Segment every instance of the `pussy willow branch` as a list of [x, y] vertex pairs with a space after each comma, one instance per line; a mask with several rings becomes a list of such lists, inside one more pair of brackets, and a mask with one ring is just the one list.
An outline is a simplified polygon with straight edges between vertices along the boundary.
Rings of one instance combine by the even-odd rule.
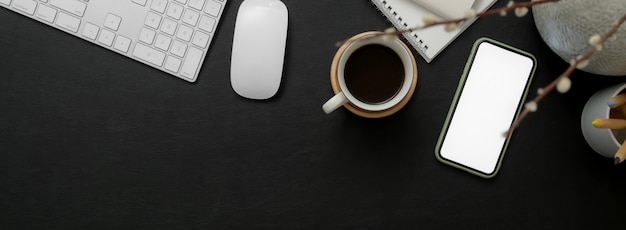
[[[507, 6], [493, 9], [479, 13], [476, 13], [476, 15], [471, 17], [466, 16], [466, 17], [450, 20], [437, 21], [423, 25], [410, 28], [402, 30], [388, 30], [381, 34], [378, 34], [383, 36], [385, 35], [398, 36], [404, 33], [418, 30], [422, 30], [428, 28], [439, 25], [454, 24], [458, 24], [465, 21], [476, 17], [489, 16], [498, 14], [502, 14], [504, 12], [512, 11], [518, 8], [530, 7], [536, 5], [552, 2], [557, 2], [561, 0], [532, 0], [527, 2], [515, 2], [511, 1]], [[338, 47], [350, 40], [343, 40], [339, 41], [335, 44]]]
[[[477, 17], [489, 16], [494, 15], [498, 15], [504, 12], [512, 11], [518, 8], [526, 7], [530, 7], [536, 5], [552, 2], [557, 2], [561, 0], [534, 0], [536, 1], [520, 2], [512, 2], [505, 7], [497, 8], [482, 12], [475, 15]], [[453, 23], [454, 24], [458, 24], [465, 21], [474, 18], [472, 17], [464, 17], [462, 18], [448, 20], [438, 21], [420, 26], [415, 27], [407, 29], [390, 32], [396, 35], [400, 35], [404, 33], [409, 32], [416, 30], [421, 30], [435, 26], [440, 25], [444, 25]]]
[[[537, 104], [549, 93], [554, 90], [558, 83], [565, 78], [569, 78], [572, 73], [577, 67], [580, 63], [588, 61], [588, 60], [602, 45], [616, 33], [619, 28], [626, 20], [626, 14], [624, 14], [619, 20], [615, 22], [610, 30], [605, 34], [601, 36], [599, 41], [598, 41], [597, 45], [591, 45], [586, 52], [571, 62], [569, 67], [558, 77], [548, 85], [532, 100], [527, 103], [533, 103]], [[514, 129], [518, 127], [522, 120], [532, 111], [528, 108], [526, 106], [520, 115], [513, 123], [509, 129], [505, 134], [506, 135], [510, 134]]]

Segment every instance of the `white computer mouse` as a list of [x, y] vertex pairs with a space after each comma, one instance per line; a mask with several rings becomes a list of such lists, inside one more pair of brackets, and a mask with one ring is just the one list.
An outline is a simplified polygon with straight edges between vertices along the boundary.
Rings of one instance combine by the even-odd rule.
[[279, 88], [281, 82], [286, 44], [288, 21], [288, 12], [286, 6], [279, 0], [245, 0], [240, 6], [237, 15], [234, 32], [231, 62], [231, 84], [234, 91], [238, 94], [243, 97], [254, 99], [268, 99], [275, 95]]

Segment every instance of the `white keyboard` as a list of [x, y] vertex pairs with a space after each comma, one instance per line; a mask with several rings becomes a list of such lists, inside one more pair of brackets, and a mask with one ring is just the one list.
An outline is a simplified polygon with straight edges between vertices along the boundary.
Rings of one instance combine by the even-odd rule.
[[190, 82], [195, 82], [204, 59], [209, 48], [227, 0], [0, 0], [0, 6], [61, 30], [108, 49]]

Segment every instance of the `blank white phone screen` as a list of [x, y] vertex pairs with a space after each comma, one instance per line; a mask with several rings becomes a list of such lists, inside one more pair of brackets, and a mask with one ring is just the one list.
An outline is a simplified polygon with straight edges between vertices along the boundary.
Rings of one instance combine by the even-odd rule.
[[482, 42], [477, 50], [450, 122], [440, 150], [440, 156], [447, 160], [457, 163], [486, 174], [493, 174], [505, 147], [506, 138], [504, 134], [512, 123], [534, 67], [534, 62], [531, 58], [487, 42]]

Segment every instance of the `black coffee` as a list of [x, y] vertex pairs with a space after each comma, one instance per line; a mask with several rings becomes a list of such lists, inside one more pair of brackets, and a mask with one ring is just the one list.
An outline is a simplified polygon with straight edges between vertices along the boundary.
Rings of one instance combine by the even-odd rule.
[[403, 83], [405, 73], [402, 61], [398, 55], [391, 49], [385, 46], [373, 44], [364, 46], [356, 50], [349, 58], [345, 65], [344, 76], [346, 86], [354, 97], [363, 102], [371, 104], [378, 104], [386, 102], [395, 96], [400, 89]]

